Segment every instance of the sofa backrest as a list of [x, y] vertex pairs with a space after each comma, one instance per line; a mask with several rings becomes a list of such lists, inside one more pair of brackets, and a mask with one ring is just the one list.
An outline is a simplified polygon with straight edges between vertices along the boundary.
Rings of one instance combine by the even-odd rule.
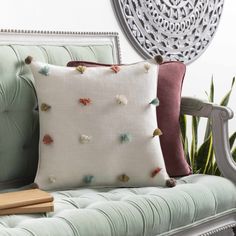
[[78, 33], [74, 32], [70, 33], [66, 32], [31, 32], [1, 31], [0, 34], [0, 190], [5, 188], [18, 187], [32, 182], [36, 173], [38, 158], [39, 125], [38, 116], [37, 100], [33, 84], [33, 78], [28, 66], [24, 63], [24, 59], [29, 55], [38, 60], [52, 64], [61, 65], [65, 65], [72, 60], [83, 60], [106, 63], [120, 63], [120, 55], [118, 37], [117, 33]]

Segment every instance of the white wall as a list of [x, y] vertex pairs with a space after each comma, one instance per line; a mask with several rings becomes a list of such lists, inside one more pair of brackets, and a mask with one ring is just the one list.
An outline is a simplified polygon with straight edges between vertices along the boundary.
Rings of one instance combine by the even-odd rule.
[[[59, 30], [72, 31], [118, 31], [120, 34], [123, 62], [132, 62], [141, 59], [134, 50], [127, 41], [121, 30], [112, 10], [110, 0], [63, 0], [57, 1], [39, 0], [41, 1], [23, 0], [19, 1], [13, 0], [1, 1], [0, 16], [0, 28], [25, 29]], [[188, 66], [188, 70], [184, 84], [183, 95], [195, 96], [205, 98], [204, 91], [209, 89], [211, 76], [213, 73], [216, 87], [216, 98], [217, 102], [229, 89], [232, 77], [236, 74], [236, 62], [235, 58], [236, 50], [236, 27], [232, 26], [235, 21], [236, 1], [230, 0], [225, 0], [224, 10], [220, 24], [212, 43], [205, 52], [199, 59]], [[236, 112], [236, 86], [229, 105]], [[230, 122], [230, 131], [236, 131], [236, 117]]]
[[[236, 1], [229, 0], [225, 0], [224, 8], [221, 20], [215, 36], [207, 49], [200, 58], [188, 66], [188, 70], [184, 85], [184, 95], [188, 95], [205, 98], [204, 90], [209, 90], [209, 87], [212, 74], [213, 75], [215, 83], [216, 102], [220, 102], [221, 98], [226, 94], [230, 87], [232, 78], [236, 75], [236, 27], [233, 26], [235, 21]], [[235, 115], [236, 116], [236, 83], [229, 105], [234, 111]], [[234, 117], [230, 122], [230, 133], [236, 131], [236, 117]]]

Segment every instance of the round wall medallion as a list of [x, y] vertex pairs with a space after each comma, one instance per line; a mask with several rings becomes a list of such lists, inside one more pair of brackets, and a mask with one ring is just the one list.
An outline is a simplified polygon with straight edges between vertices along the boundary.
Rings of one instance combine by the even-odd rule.
[[191, 62], [201, 55], [210, 43], [218, 26], [223, 7], [224, 0], [112, 0], [116, 14], [120, 22], [122, 27], [132, 44], [141, 55], [145, 58], [150, 58], [160, 54], [167, 60], [178, 60], [187, 63]]

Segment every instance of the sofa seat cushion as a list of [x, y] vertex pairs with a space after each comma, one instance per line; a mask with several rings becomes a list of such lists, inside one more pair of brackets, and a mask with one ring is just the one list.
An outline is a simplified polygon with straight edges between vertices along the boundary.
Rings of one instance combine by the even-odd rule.
[[73, 190], [53, 192], [55, 204], [55, 211], [46, 215], [42, 214], [4, 216], [0, 217], [0, 235], [25, 236], [31, 235], [38, 236], [65, 236], [111, 235], [133, 235], [148, 236], [160, 234], [164, 235], [169, 230], [180, 228], [186, 225], [193, 224], [200, 220], [219, 216], [223, 213], [230, 212], [236, 208], [236, 188], [234, 184], [225, 178], [213, 176], [201, 175], [191, 175], [178, 180], [177, 186], [173, 188], [152, 187], [138, 188], [82, 188]]

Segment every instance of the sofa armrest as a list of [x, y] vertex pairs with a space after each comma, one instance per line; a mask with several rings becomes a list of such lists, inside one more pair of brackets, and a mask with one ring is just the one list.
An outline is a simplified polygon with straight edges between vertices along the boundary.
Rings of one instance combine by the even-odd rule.
[[181, 101], [181, 113], [184, 114], [194, 116], [205, 117], [211, 119], [212, 125], [213, 139], [213, 143], [217, 165], [223, 176], [231, 180], [236, 184], [236, 164], [233, 159], [230, 150], [228, 130], [228, 120], [233, 118], [233, 112], [230, 108], [221, 106], [194, 98], [187, 97], [183, 97]]

